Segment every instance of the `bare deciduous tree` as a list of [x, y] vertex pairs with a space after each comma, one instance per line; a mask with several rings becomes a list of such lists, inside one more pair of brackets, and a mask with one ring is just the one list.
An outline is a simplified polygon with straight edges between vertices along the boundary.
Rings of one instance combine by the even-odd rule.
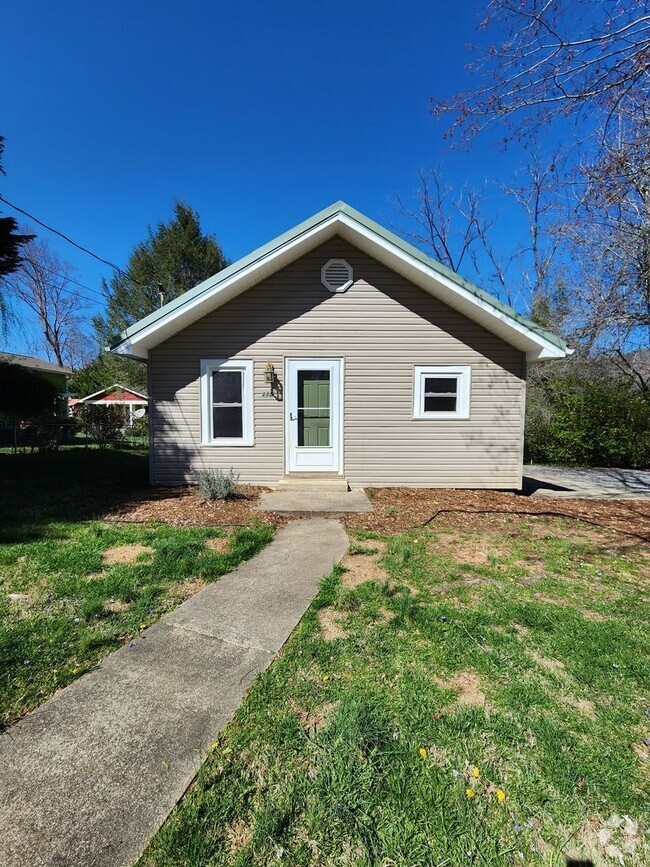
[[44, 241], [32, 240], [23, 248], [20, 268], [6, 279], [10, 295], [26, 306], [34, 314], [42, 335], [43, 345], [48, 357], [62, 366], [78, 367], [89, 361], [93, 355], [93, 343], [87, 335], [88, 319], [87, 312], [89, 305], [77, 292], [72, 281], [73, 267], [58, 257]]
[[489, 229], [479, 215], [479, 196], [475, 191], [464, 190], [456, 194], [450, 184], [442, 184], [440, 178], [442, 172], [440, 168], [418, 171], [419, 183], [415, 206], [410, 206], [398, 195], [396, 199], [399, 208], [412, 224], [413, 228], [404, 230], [403, 234], [421, 246], [431, 247], [436, 260], [457, 273], [462, 273], [464, 260], [470, 257], [473, 245]]
[[637, 119], [618, 117], [616, 130], [603, 142], [597, 158], [581, 166], [585, 182], [585, 189], [576, 218], [570, 224], [570, 236], [576, 260], [580, 266], [574, 290], [576, 305], [581, 310], [582, 322], [576, 333], [593, 350], [607, 352], [616, 366], [632, 378], [646, 393], [650, 394], [650, 226], [650, 139], [638, 128]]
[[432, 99], [434, 115], [450, 118], [448, 134], [459, 133], [468, 140], [488, 126], [499, 122], [506, 136], [527, 136], [541, 125], [559, 116], [576, 118], [596, 112], [611, 117], [631, 98], [640, 104], [648, 100], [650, 85], [650, 0], [490, 0], [481, 28], [497, 31], [492, 41], [480, 46], [471, 46], [476, 57], [468, 68], [481, 79], [478, 88], [454, 95], [450, 100]]
[[456, 193], [450, 185], [441, 183], [442, 168], [419, 172], [419, 185], [413, 207], [397, 196], [397, 204], [411, 227], [402, 228], [402, 234], [420, 246], [428, 247], [440, 262], [455, 271], [496, 292], [512, 306], [522, 308], [527, 312], [550, 318], [558, 285], [563, 282], [563, 245], [565, 241], [565, 215], [558, 207], [557, 196], [561, 163], [556, 154], [545, 162], [531, 150], [526, 167], [517, 173], [514, 183], [500, 186], [501, 192], [512, 199], [524, 214], [526, 236], [506, 254], [496, 242], [498, 227], [496, 218], [489, 218], [484, 215], [486, 191], [466, 190]]

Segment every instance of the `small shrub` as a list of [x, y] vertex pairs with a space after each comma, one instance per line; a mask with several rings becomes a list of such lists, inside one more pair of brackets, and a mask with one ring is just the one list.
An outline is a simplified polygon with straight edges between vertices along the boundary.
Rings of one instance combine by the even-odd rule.
[[218, 469], [213, 469], [195, 470], [194, 473], [197, 479], [199, 493], [205, 500], [224, 500], [231, 497], [239, 481], [239, 474], [234, 471], [232, 466], [228, 472]]
[[89, 404], [82, 407], [79, 414], [80, 420], [88, 432], [95, 440], [101, 449], [109, 445], [117, 448], [124, 436], [124, 427], [126, 423], [126, 411], [123, 405], [95, 405]]

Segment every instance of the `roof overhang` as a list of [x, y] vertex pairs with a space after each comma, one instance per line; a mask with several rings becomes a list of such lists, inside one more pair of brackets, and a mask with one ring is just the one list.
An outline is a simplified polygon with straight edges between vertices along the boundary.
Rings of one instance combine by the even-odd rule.
[[151, 349], [335, 236], [339, 236], [384, 265], [526, 354], [527, 361], [564, 358], [571, 352], [563, 341], [551, 334], [372, 221], [343, 203], [337, 203], [213, 276], [128, 328], [111, 351], [118, 354], [145, 359]]
[[[100, 395], [109, 394], [117, 390], [137, 396], [137, 400], [132, 402], [148, 402], [147, 396], [132, 389], [118, 384], [113, 384], [112, 386], [104, 388], [98, 391], [77, 400], [76, 403], [97, 402], [95, 403], [101, 402]], [[116, 403], [119, 401], [110, 401]]]

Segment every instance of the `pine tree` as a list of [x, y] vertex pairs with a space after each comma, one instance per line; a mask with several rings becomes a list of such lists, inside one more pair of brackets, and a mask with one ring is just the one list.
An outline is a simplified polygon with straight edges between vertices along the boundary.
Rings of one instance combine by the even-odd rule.
[[197, 212], [186, 204], [180, 202], [175, 205], [173, 219], [166, 223], [160, 222], [155, 231], [149, 228], [149, 237], [135, 247], [129, 259], [126, 273], [116, 274], [104, 287], [107, 297], [106, 316], [94, 318], [94, 326], [101, 346], [112, 345], [127, 326], [149, 314], [160, 307], [161, 301], [168, 302], [225, 267], [227, 262], [214, 236], [203, 233]]

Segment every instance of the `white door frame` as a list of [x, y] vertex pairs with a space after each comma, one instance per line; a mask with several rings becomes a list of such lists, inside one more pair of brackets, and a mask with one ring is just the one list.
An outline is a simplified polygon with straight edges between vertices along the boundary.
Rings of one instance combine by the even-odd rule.
[[[343, 444], [343, 358], [285, 358], [285, 472], [322, 472], [342, 474], [343, 468], [342, 452]], [[297, 403], [298, 399], [297, 374], [299, 370], [330, 370], [330, 447], [298, 447]]]

